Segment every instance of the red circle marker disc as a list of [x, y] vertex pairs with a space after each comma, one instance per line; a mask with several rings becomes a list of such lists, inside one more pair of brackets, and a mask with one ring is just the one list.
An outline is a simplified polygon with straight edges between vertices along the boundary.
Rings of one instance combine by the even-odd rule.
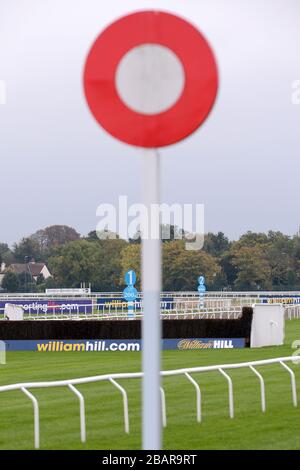
[[[192, 133], [202, 124], [212, 108], [216, 97], [218, 84], [218, 76], [216, 63], [212, 50], [204, 37], [194, 26], [177, 16], [168, 13], [155, 11], [145, 11], [132, 14], [121, 18], [106, 28], [97, 38], [90, 50], [86, 62], [84, 72], [84, 88], [86, 97], [90, 110], [100, 125], [116, 138], [129, 144], [142, 147], [156, 148], [172, 144], [183, 139]], [[185, 76], [184, 86], [182, 92], [177, 100], [170, 108], [156, 114], [145, 114], [132, 109], [119, 96], [116, 84], [116, 73], [118, 65], [126, 53], [140, 45], [161, 45], [171, 50], [182, 64]]]

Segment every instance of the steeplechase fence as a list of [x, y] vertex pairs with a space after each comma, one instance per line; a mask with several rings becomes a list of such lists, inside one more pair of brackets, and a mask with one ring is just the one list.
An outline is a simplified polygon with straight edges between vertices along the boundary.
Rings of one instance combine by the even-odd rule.
[[[74, 393], [79, 403], [80, 429], [80, 438], [82, 443], [86, 443], [86, 424], [85, 401], [83, 394], [75, 387], [79, 385], [104, 381], [109, 381], [121, 394], [123, 406], [124, 431], [129, 435], [130, 429], [128, 398], [126, 390], [118, 381], [124, 379], [143, 379], [143, 372], [129, 373], [110, 374], [81, 378], [56, 381], [21, 383], [3, 386], [0, 386], [0, 392], [6, 392], [19, 390], [26, 395], [33, 405], [34, 423], [34, 446], [36, 449], [40, 448], [40, 429], [39, 406], [38, 400], [29, 389], [35, 389], [59, 387], [66, 387]], [[199, 384], [191, 375], [197, 373], [211, 372], [215, 371], [221, 374], [227, 382], [228, 388], [228, 395], [229, 417], [234, 419], [234, 391], [232, 378], [229, 374], [230, 370], [236, 369], [249, 368], [259, 381], [260, 387], [260, 394], [261, 410], [264, 414], [266, 410], [266, 405], [265, 382], [262, 373], [257, 371], [256, 367], [274, 364], [278, 364], [284, 368], [290, 377], [291, 385], [292, 403], [294, 407], [298, 406], [296, 381], [295, 372], [285, 363], [289, 362], [300, 363], [300, 356], [283, 357], [249, 362], [179, 369], [166, 371], [161, 371], [161, 377], [184, 376], [193, 386], [195, 391], [196, 417], [197, 422], [201, 424], [202, 418], [202, 409], [201, 390]], [[167, 425], [167, 408], [165, 392], [163, 386], [160, 387], [161, 397], [161, 401], [162, 423], [165, 428]]]

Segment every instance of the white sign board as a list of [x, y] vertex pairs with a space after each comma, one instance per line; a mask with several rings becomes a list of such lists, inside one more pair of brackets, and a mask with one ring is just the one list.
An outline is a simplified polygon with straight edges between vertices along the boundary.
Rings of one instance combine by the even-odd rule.
[[5, 310], [4, 315], [6, 319], [13, 321], [19, 321], [23, 320], [24, 315], [24, 311], [22, 307], [12, 304], [7, 304], [9, 303], [5, 304]]
[[59, 289], [46, 289], [46, 294], [53, 295], [84, 295], [92, 293], [90, 288], [61, 288]]
[[255, 304], [253, 307], [253, 318], [252, 322], [250, 346], [253, 347], [259, 347], [281, 345], [284, 343], [284, 307], [280, 304]]

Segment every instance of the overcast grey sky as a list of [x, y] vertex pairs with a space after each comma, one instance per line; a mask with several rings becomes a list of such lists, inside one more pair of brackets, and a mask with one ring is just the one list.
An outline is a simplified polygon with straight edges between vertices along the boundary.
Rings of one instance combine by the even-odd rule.
[[0, 242], [12, 243], [50, 224], [69, 224], [85, 235], [97, 225], [96, 208], [102, 202], [117, 203], [119, 195], [129, 195], [129, 202], [140, 202], [139, 174], [142, 151], [119, 143], [98, 126], [88, 111], [82, 91], [82, 72], [86, 54], [95, 38], [104, 27], [118, 17], [133, 11], [152, 8], [169, 10], [193, 22], [206, 36], [215, 52], [220, 74], [220, 88], [214, 111], [201, 129], [183, 142], [162, 150], [162, 201], [170, 203], [205, 203], [205, 231], [224, 231], [231, 239], [248, 230], [258, 231], [279, 230], [293, 235], [300, 224], [299, 198], [300, 190], [299, 178], [300, 106], [291, 104], [292, 82], [300, 77], [300, 2], [296, 0], [109, 0], [0, 0], [0, 79], [7, 83], [7, 105], [0, 105], [0, 171], [1, 176], [0, 209]]

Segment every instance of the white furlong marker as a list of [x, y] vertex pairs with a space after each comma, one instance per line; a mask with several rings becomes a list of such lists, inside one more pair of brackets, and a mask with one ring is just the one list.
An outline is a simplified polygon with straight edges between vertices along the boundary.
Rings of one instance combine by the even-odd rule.
[[141, 11], [121, 18], [110, 25], [97, 37], [87, 56], [84, 72], [84, 88], [86, 99], [92, 114], [100, 125], [114, 137], [131, 145], [144, 148], [142, 171], [143, 200], [148, 212], [148, 233], [142, 234], [142, 283], [144, 302], [143, 335], [143, 448], [157, 450], [161, 448], [162, 443], [161, 428], [160, 366], [161, 350], [160, 294], [161, 288], [161, 250], [159, 210], [152, 210], [155, 205], [159, 206], [160, 170], [158, 148], [176, 143], [191, 134], [203, 123], [213, 106], [217, 94], [218, 82], [217, 68], [213, 53], [205, 38], [193, 25], [179, 17], [169, 13], [158, 11]]

